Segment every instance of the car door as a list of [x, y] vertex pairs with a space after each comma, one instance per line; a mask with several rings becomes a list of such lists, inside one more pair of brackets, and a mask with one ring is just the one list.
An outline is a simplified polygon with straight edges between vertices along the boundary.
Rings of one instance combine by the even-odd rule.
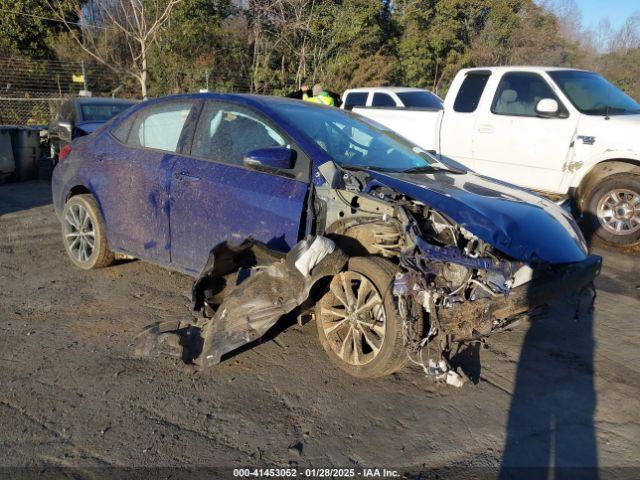
[[196, 111], [194, 102], [187, 100], [175, 100], [156, 103], [142, 109], [123, 123], [111, 130], [111, 142], [97, 142], [95, 147], [97, 160], [105, 170], [105, 174], [98, 179], [96, 187], [101, 190], [100, 199], [108, 231], [108, 239], [115, 249], [128, 253], [136, 257], [162, 264], [170, 264], [169, 203], [170, 176], [176, 153], [182, 146], [182, 130]]
[[192, 273], [198, 273], [206, 263], [210, 250], [219, 243], [226, 241], [237, 244], [249, 237], [263, 242], [276, 250], [287, 251], [298, 241], [301, 230], [301, 219], [308, 189], [309, 161], [298, 149], [295, 168], [291, 171], [274, 173], [254, 170], [243, 166], [244, 155], [252, 150], [278, 146], [293, 148], [291, 142], [277, 127], [257, 112], [239, 105], [207, 100], [202, 110], [188, 155], [181, 155], [173, 166], [171, 184], [171, 261], [175, 268]]
[[[571, 117], [549, 84], [540, 74], [532, 72], [507, 72], [501, 77], [490, 107], [482, 108], [473, 136], [473, 150], [476, 171], [482, 174], [529, 188], [550, 192], [558, 192], [564, 175], [563, 169], [566, 162], [576, 127], [577, 116]], [[560, 106], [559, 115], [553, 118], [543, 118], [537, 115], [535, 109], [538, 102], [544, 98], [550, 98], [556, 100]]]
[[451, 87], [452, 91], [458, 92], [453, 100], [446, 99], [445, 112], [442, 118], [439, 137], [440, 153], [444, 156], [455, 160], [472, 169], [476, 168], [473, 153], [473, 134], [479, 113], [478, 108], [487, 84], [491, 75], [491, 71], [479, 70], [467, 72], [459, 84], [454, 83]]

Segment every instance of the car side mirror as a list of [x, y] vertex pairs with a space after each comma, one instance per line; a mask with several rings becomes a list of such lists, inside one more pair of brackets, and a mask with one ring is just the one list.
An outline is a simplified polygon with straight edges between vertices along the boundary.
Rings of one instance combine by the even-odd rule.
[[536, 105], [535, 110], [537, 115], [544, 118], [553, 118], [559, 116], [559, 106], [558, 102], [554, 99], [548, 98], [542, 98]]
[[70, 133], [71, 133], [73, 126], [72, 128], [72, 123], [69, 121], [60, 121], [59, 123], [58, 121], [58, 126], [62, 129], [67, 131]]
[[295, 150], [283, 147], [271, 147], [267, 148], [252, 150], [245, 155], [243, 162], [246, 167], [258, 170], [287, 170], [293, 168], [295, 164], [296, 153]]

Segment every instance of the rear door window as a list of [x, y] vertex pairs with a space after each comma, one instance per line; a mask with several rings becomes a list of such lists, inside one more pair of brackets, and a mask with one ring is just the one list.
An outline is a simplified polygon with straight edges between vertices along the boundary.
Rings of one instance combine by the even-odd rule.
[[344, 110], [351, 110], [355, 107], [362, 107], [366, 106], [367, 99], [368, 95], [368, 92], [350, 92], [346, 97], [344, 103]]
[[477, 108], [486, 85], [490, 75], [489, 73], [469, 73], [465, 78], [459, 90], [454, 103], [454, 111], [461, 113], [474, 113]]
[[133, 146], [150, 148], [172, 152], [178, 152], [179, 143], [183, 128], [194, 106], [190, 101], [158, 104], [148, 107], [138, 112], [128, 135], [127, 144]]
[[397, 106], [395, 101], [389, 94], [377, 92], [373, 94], [372, 107], [384, 108], [385, 107], [395, 107]]

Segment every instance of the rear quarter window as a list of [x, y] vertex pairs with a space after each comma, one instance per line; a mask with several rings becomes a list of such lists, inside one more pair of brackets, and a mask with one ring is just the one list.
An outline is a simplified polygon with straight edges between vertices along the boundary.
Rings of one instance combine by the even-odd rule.
[[122, 143], [126, 143], [134, 120], [137, 115], [133, 114], [116, 126], [110, 131], [113, 136]]
[[454, 103], [454, 111], [461, 113], [473, 113], [477, 108], [487, 82], [489, 78], [489, 74], [485, 74], [469, 73], [465, 78], [459, 90]]

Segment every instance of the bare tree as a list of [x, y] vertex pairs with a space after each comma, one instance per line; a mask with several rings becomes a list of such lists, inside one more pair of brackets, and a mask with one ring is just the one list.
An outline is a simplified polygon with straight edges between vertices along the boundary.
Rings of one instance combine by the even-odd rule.
[[149, 48], [157, 40], [161, 27], [170, 19], [173, 9], [183, 0], [89, 0], [70, 0], [75, 2], [74, 8], [80, 21], [76, 24], [69, 21], [62, 6], [62, 2], [54, 0], [46, 0], [56, 18], [64, 24], [70, 36], [83, 51], [96, 61], [117, 73], [130, 75], [139, 82], [142, 98], [147, 99], [148, 75], [148, 58]]

